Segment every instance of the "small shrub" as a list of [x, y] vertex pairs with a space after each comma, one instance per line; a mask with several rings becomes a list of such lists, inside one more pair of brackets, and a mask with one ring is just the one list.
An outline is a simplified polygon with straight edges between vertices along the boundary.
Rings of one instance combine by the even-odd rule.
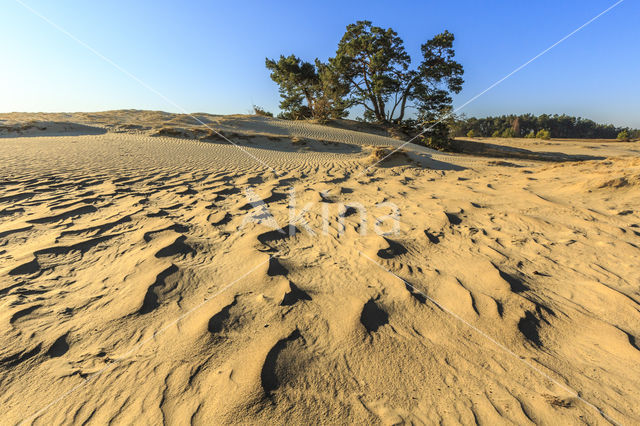
[[254, 114], [260, 116], [273, 117], [273, 113], [269, 112], [265, 110], [261, 107], [256, 105], [253, 105]]
[[437, 137], [431, 136], [423, 139], [426, 146], [432, 149], [443, 151], [451, 151], [453, 148], [451, 144], [451, 140], [447, 138], [448, 139]]
[[549, 140], [550, 138], [550, 134], [549, 130], [543, 129], [542, 129], [538, 131], [536, 135], [536, 138], [545, 140]]
[[622, 130], [624, 131], [619, 132], [617, 136], [617, 140], [620, 141], [630, 141], [630, 135], [628, 131], [626, 130]]
[[476, 135], [473, 129], [472, 129], [467, 132], [466, 136], [470, 138], [475, 138], [476, 136]]
[[532, 130], [523, 137], [527, 138], [536, 138], [536, 134], [534, 130]]
[[330, 101], [326, 97], [322, 97], [317, 99], [315, 105], [315, 113], [314, 117], [320, 124], [324, 124], [328, 123], [332, 113], [332, 106]]
[[446, 123], [440, 122], [436, 122], [435, 124], [430, 126], [430, 130], [423, 135], [422, 139], [426, 146], [430, 148], [443, 151], [452, 150], [452, 146], [450, 136], [450, 131], [449, 127]]
[[511, 128], [507, 128], [502, 132], [501, 137], [507, 138], [511, 138], [515, 137], [515, 133], [513, 129]]
[[497, 130], [493, 132], [491, 136], [495, 138], [500, 137], [501, 137], [501, 135], [500, 131]]
[[296, 136], [294, 136], [290, 138], [292, 144], [297, 145], [306, 145], [306, 140], [303, 138]]
[[189, 136], [187, 132], [183, 129], [182, 128], [168, 127], [163, 127], [159, 129], [154, 133], [153, 132], [153, 136], [165, 136], [169, 137], [182, 138], [187, 137]]

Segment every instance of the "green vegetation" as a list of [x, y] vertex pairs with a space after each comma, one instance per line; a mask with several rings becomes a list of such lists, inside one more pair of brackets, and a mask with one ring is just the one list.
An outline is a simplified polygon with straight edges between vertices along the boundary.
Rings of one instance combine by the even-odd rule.
[[[455, 117], [451, 115], [452, 94], [461, 92], [463, 82], [463, 66], [454, 60], [454, 35], [446, 30], [421, 45], [419, 58], [414, 62], [405, 49], [403, 41], [393, 29], [374, 26], [370, 21], [358, 21], [347, 26], [346, 31], [338, 44], [335, 56], [323, 62], [317, 59], [310, 63], [292, 54], [288, 56], [281, 55], [277, 60], [266, 58], [265, 64], [273, 81], [278, 85], [281, 98], [279, 118], [296, 120], [314, 119], [320, 122], [346, 117], [350, 109], [356, 107], [364, 111], [360, 121], [380, 123], [395, 134], [403, 133], [421, 143], [439, 149], [449, 149], [451, 136], [522, 138], [593, 138], [629, 140], [640, 137], [640, 130], [616, 127], [612, 125], [599, 124], [591, 120], [567, 115], [529, 114], [479, 118]], [[254, 112], [259, 115], [269, 115], [257, 106]]]
[[423, 127], [430, 130], [420, 136], [420, 141], [427, 146], [433, 149], [441, 150], [445, 151], [452, 150], [451, 139], [451, 127], [454, 120], [452, 116], [448, 115], [449, 111], [444, 110], [442, 119], [435, 115], [434, 115], [422, 123]]
[[269, 112], [265, 110], [261, 107], [256, 105], [253, 105], [254, 114], [257, 115], [262, 116], [273, 117], [273, 113]]
[[364, 120], [382, 123], [398, 123], [403, 121], [409, 108], [415, 108], [418, 112], [418, 119], [428, 119], [430, 114], [438, 114], [448, 109], [451, 103], [450, 94], [460, 92], [463, 82], [462, 77], [463, 67], [453, 59], [455, 55], [453, 48], [454, 35], [447, 31], [437, 35], [421, 45], [421, 57], [417, 66], [412, 68], [410, 57], [405, 50], [403, 41], [392, 28], [385, 29], [374, 26], [368, 21], [360, 21], [347, 26], [347, 30], [340, 42], [335, 57], [329, 59], [330, 65], [349, 88], [348, 97], [350, 105], [360, 105], [365, 109]]
[[[282, 112], [278, 117], [289, 119], [317, 119], [323, 121], [333, 118], [345, 117], [349, 108], [358, 106], [364, 109], [362, 121], [373, 122], [400, 129], [414, 135], [420, 134], [423, 127], [428, 129], [421, 139], [426, 143], [443, 144], [449, 140], [449, 126], [454, 121], [438, 122], [439, 118], [447, 115], [451, 109], [451, 94], [461, 92], [463, 81], [463, 66], [454, 60], [455, 53], [453, 47], [454, 35], [446, 30], [421, 45], [420, 58], [416, 66], [412, 66], [412, 61], [405, 49], [403, 41], [393, 29], [374, 26], [370, 21], [359, 21], [346, 27], [346, 31], [338, 45], [336, 54], [325, 63], [317, 59], [312, 63], [304, 61], [294, 55], [282, 56], [277, 60], [266, 59], [265, 64], [273, 81], [278, 84], [282, 100], [280, 104]], [[408, 110], [415, 111], [415, 118], [407, 118]]]
[[504, 138], [512, 138], [516, 137], [516, 134], [514, 130], [510, 128], [507, 128], [501, 132], [500, 136]]
[[624, 130], [617, 134], [617, 136], [616, 139], [620, 141], [628, 141], [631, 139], [630, 134], [628, 130]]
[[535, 137], [539, 139], [548, 140], [551, 138], [549, 130], [543, 129], [542, 129], [537, 132]]
[[544, 114], [537, 116], [530, 114], [522, 115], [505, 115], [496, 117], [476, 118], [458, 118], [453, 125], [453, 131], [456, 136], [464, 136], [472, 129], [476, 135], [483, 137], [535, 137], [542, 130], [546, 130], [555, 138], [590, 138], [615, 139], [620, 132], [627, 131], [631, 139], [640, 136], [640, 130], [634, 130], [626, 128], [621, 128], [608, 124], [600, 124], [588, 119], [563, 115], [552, 115]]
[[335, 74], [329, 71], [328, 66], [317, 60], [313, 63], [303, 61], [294, 55], [285, 57], [281, 55], [278, 61], [266, 59], [265, 63], [267, 68], [271, 71], [271, 79], [279, 85], [279, 89], [282, 100], [279, 107], [284, 111], [279, 115], [280, 118], [296, 120], [314, 118], [322, 121], [332, 118], [340, 118], [346, 116], [346, 103], [343, 98], [346, 94], [346, 86], [337, 81]]

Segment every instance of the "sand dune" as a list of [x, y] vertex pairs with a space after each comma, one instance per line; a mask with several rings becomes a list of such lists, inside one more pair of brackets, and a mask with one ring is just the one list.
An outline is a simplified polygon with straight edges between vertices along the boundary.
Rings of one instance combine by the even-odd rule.
[[[413, 145], [372, 168], [382, 147], [399, 147], [402, 142], [383, 135], [259, 117], [196, 115], [240, 146], [218, 140], [190, 118], [160, 112], [120, 111], [115, 112], [42, 115], [0, 114], [0, 126], [48, 122], [54, 125], [26, 128], [1, 139], [0, 232], [0, 403], [5, 424], [92, 423], [247, 424], [329, 422], [333, 423], [416, 424], [637, 424], [640, 420], [640, 162], [633, 148], [597, 149], [604, 160], [559, 163], [443, 154]], [[308, 206], [301, 219], [289, 215], [292, 194], [299, 212]], [[392, 204], [398, 207], [399, 230], [392, 233]], [[570, 143], [562, 153], [582, 154]]]

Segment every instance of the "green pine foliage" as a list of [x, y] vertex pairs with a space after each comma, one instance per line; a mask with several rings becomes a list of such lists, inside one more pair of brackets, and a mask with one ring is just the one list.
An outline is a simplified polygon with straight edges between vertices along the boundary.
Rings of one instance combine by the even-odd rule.
[[616, 127], [610, 124], [599, 124], [591, 120], [579, 117], [574, 117], [566, 115], [552, 115], [544, 114], [537, 116], [530, 114], [522, 115], [508, 115], [480, 118], [472, 117], [468, 118], [464, 117], [458, 118], [453, 125], [453, 132], [455, 136], [464, 136], [472, 129], [478, 137], [500, 137], [511, 131], [514, 137], [533, 137], [541, 130], [548, 130], [554, 138], [582, 138], [605, 139], [615, 139], [619, 133], [626, 130], [632, 139], [634, 134], [640, 135], [640, 130]]
[[265, 110], [261, 107], [256, 105], [253, 105], [254, 114], [260, 116], [273, 117], [273, 113], [269, 112]]
[[503, 130], [500, 136], [504, 138], [512, 138], [516, 137], [515, 134], [514, 130], [512, 128], [508, 128], [504, 130]]
[[616, 138], [617, 140], [622, 141], [629, 141], [630, 139], [630, 134], [628, 130], [624, 130], [620, 132], [619, 132]]
[[540, 129], [536, 134], [536, 138], [546, 140], [550, 139], [550, 134], [549, 130], [544, 129]]
[[[287, 119], [316, 119], [322, 121], [346, 116], [350, 108], [357, 106], [364, 110], [361, 120], [379, 123], [418, 135], [429, 121], [434, 127], [425, 133], [426, 140], [436, 141], [449, 136], [449, 127], [452, 123], [448, 114], [451, 110], [452, 94], [461, 92], [463, 81], [463, 66], [454, 60], [455, 52], [453, 48], [454, 35], [446, 30], [421, 45], [420, 56], [414, 63], [405, 49], [403, 41], [393, 29], [374, 26], [371, 21], [358, 21], [347, 26], [346, 31], [338, 44], [335, 56], [328, 59], [326, 63], [316, 59], [314, 63], [307, 62], [294, 55], [282, 56], [276, 60], [267, 58], [265, 64], [273, 81], [278, 85], [281, 97], [279, 117]], [[416, 111], [415, 117], [406, 117], [409, 110]], [[441, 124], [434, 117], [446, 118]]]
[[278, 118], [299, 120], [300, 119], [317, 119], [321, 121], [325, 121], [331, 118], [341, 118], [347, 115], [346, 104], [343, 98], [346, 94], [346, 86], [340, 82], [329, 67], [317, 60], [313, 63], [303, 61], [294, 55], [285, 56], [281, 55], [278, 60], [265, 59], [265, 66], [271, 71], [270, 78], [278, 84], [281, 98], [280, 107], [282, 111]]
[[338, 45], [335, 57], [329, 59], [329, 63], [336, 71], [342, 80], [349, 85], [348, 99], [349, 105], [358, 105], [365, 109], [364, 119], [384, 123], [400, 123], [405, 119], [408, 108], [415, 108], [419, 115], [440, 114], [451, 106], [451, 94], [461, 92], [463, 81], [463, 66], [454, 60], [455, 52], [453, 48], [454, 35], [446, 30], [421, 45], [421, 56], [414, 62], [405, 49], [403, 41], [393, 29], [374, 26], [370, 21], [359, 21], [354, 24], [348, 25], [345, 33]]

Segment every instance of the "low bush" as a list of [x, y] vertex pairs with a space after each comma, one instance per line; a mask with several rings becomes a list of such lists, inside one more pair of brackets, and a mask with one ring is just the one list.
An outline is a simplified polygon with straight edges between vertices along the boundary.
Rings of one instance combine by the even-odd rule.
[[435, 124], [431, 125], [429, 131], [425, 133], [422, 137], [422, 139], [426, 146], [433, 149], [444, 151], [451, 151], [453, 148], [451, 143], [450, 132], [449, 126], [445, 123], [441, 122], [436, 122]]
[[624, 131], [619, 132], [617, 136], [617, 140], [620, 141], [630, 141], [630, 135], [628, 131], [626, 130], [622, 130]]
[[507, 128], [502, 132], [500, 136], [504, 138], [512, 138], [516, 137], [514, 130], [511, 128]]
[[265, 110], [261, 107], [256, 105], [253, 105], [254, 114], [260, 116], [273, 117], [273, 113], [269, 112]]
[[549, 140], [551, 136], [549, 130], [543, 129], [542, 129], [538, 131], [536, 135], [536, 138], [545, 140]]

